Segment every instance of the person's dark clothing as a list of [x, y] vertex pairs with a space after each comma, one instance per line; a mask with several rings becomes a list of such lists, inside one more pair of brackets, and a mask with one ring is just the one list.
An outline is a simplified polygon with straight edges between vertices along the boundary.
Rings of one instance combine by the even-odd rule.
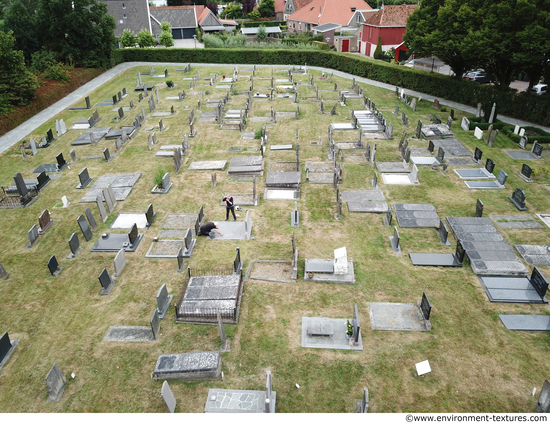
[[204, 225], [200, 227], [199, 235], [203, 235], [207, 236], [213, 230], [217, 228], [217, 227], [214, 222], [209, 222]]
[[236, 221], [236, 217], [234, 209], [234, 202], [233, 197], [225, 197], [221, 200], [226, 204], [226, 221], [228, 220], [229, 216], [229, 215], [230, 210], [232, 214], [235, 221]]

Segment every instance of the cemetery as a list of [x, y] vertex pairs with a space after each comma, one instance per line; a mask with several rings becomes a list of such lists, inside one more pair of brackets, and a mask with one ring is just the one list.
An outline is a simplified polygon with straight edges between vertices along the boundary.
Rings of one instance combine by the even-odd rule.
[[[547, 293], [550, 270], [550, 150], [533, 136], [496, 129], [481, 123], [481, 107], [472, 114], [433, 98], [396, 87], [389, 89], [367, 84], [363, 78], [301, 64], [288, 65], [165, 64], [134, 65], [41, 124], [0, 156], [0, 297], [4, 303], [0, 311], [0, 409], [4, 412], [154, 412], [206, 413], [253, 412], [269, 413], [438, 412], [531, 412], [550, 409], [550, 365], [539, 359], [546, 356], [550, 316]], [[237, 221], [226, 219], [225, 196], [234, 197]], [[201, 225], [216, 222], [218, 233], [199, 235]], [[167, 75], [174, 83], [173, 91], [166, 86]]]

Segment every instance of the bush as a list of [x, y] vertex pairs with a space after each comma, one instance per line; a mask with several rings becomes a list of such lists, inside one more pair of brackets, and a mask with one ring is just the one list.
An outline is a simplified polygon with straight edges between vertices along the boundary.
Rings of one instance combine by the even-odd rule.
[[249, 19], [256, 20], [260, 20], [261, 18], [261, 14], [256, 10], [254, 10], [249, 13], [248, 12], [247, 18]]
[[196, 28], [195, 33], [197, 41], [202, 42], [202, 34], [199, 28]]
[[382, 51], [381, 36], [379, 36], [378, 42], [375, 50], [373, 54], [373, 58], [375, 59], [379, 59], [382, 54], [383, 54]]
[[263, 130], [262, 129], [258, 129], [260, 130], [255, 131], [254, 139], [261, 139]]
[[59, 62], [51, 62], [43, 74], [45, 78], [52, 80], [60, 81], [65, 83], [70, 81], [71, 77], [69, 72], [66, 66]]
[[313, 41], [312, 44], [313, 46], [317, 46], [320, 50], [324, 50], [328, 51], [330, 49], [330, 45], [327, 43], [322, 42], [318, 41]]
[[166, 83], [167, 87], [171, 89], [172, 88], [174, 87], [174, 82], [171, 80], [167, 80]]
[[[528, 142], [532, 142], [537, 141], [542, 144], [550, 143], [550, 133], [547, 132], [537, 127], [530, 126], [521, 127], [526, 130], [526, 134], [528, 138]], [[514, 134], [514, 127], [506, 125], [502, 128], [502, 132], [509, 138], [514, 142], [519, 143], [521, 138], [518, 134]]]
[[56, 56], [54, 52], [49, 51], [42, 49], [32, 54], [31, 59], [31, 69], [36, 73], [41, 73], [45, 71], [51, 64], [56, 62]]
[[120, 38], [120, 43], [122, 47], [135, 47], [136, 41], [136, 37], [133, 31], [132, 31], [128, 29], [124, 29], [122, 34]]
[[159, 165], [156, 170], [153, 177], [153, 181], [156, 186], [160, 189], [162, 189], [162, 181], [163, 177], [166, 173], [166, 171], [164, 167], [160, 165]]
[[163, 31], [160, 35], [158, 40], [160, 45], [162, 45], [166, 47], [170, 47], [174, 46], [174, 42], [173, 37], [171, 32], [167, 32]]
[[156, 45], [153, 35], [146, 30], [142, 30], [137, 36], [137, 43], [139, 44], [140, 48], [152, 47]]

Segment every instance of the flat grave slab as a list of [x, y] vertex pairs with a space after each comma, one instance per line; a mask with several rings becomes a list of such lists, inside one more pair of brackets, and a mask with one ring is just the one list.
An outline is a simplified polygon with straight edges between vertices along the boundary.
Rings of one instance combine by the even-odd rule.
[[550, 246], [546, 245], [525, 245], [516, 244], [514, 247], [526, 262], [532, 265], [543, 265], [550, 266]]
[[227, 161], [223, 160], [219, 161], [200, 161], [192, 162], [189, 167], [188, 169], [191, 170], [224, 170], [226, 165]]
[[188, 228], [193, 228], [196, 221], [198, 217], [198, 214], [167, 214], [161, 226], [161, 228], [165, 229], [184, 230]]
[[342, 201], [351, 202], [379, 201], [385, 201], [385, 196], [381, 190], [353, 190], [351, 191], [342, 191], [341, 194]]
[[334, 260], [312, 259], [305, 259], [305, 264], [304, 281], [317, 282], [323, 282], [341, 284], [355, 284], [355, 279], [353, 261], [348, 261], [348, 274], [333, 274], [333, 268]]
[[488, 297], [491, 302], [508, 303], [548, 303], [546, 298], [540, 296], [527, 277], [496, 277], [478, 276], [479, 279]]
[[[266, 391], [218, 389], [214, 388], [209, 390], [204, 412], [207, 413], [265, 413]], [[276, 392], [272, 390], [272, 396], [270, 400], [270, 408], [275, 411]]]
[[506, 215], [493, 215], [489, 217], [495, 224], [501, 228], [510, 229], [543, 229], [544, 227], [528, 214], [523, 214], [514, 216]]
[[493, 174], [488, 172], [485, 168], [479, 168], [477, 169], [454, 169], [454, 172], [462, 179], [482, 179], [497, 178]]
[[411, 156], [410, 159], [412, 163], [418, 166], [419, 165], [426, 165], [430, 166], [435, 163], [439, 161], [433, 157], [429, 157]]
[[412, 170], [411, 166], [405, 162], [376, 162], [376, 166], [378, 170], [378, 172], [383, 173], [410, 173]]
[[245, 222], [239, 221], [217, 221], [218, 230], [224, 235], [222, 236], [216, 233], [214, 238], [207, 236], [208, 239], [225, 240], [246, 240], [250, 239], [252, 225], [248, 226], [251, 228], [246, 228]]
[[473, 271], [479, 275], [528, 275], [528, 270], [515, 254], [510, 245], [504, 241], [469, 241], [469, 239], [482, 237], [482, 240], [487, 238], [490, 233], [496, 233], [495, 235], [502, 237], [492, 222], [489, 218], [451, 217], [447, 217], [447, 222], [457, 238], [461, 241], [468, 257]]
[[[334, 123], [330, 124], [330, 126], [333, 131], [336, 130], [355, 130], [358, 128], [352, 123]], [[277, 116], [279, 113], [278, 111]]]
[[177, 258], [180, 248], [185, 250], [185, 245], [183, 240], [159, 240], [152, 243], [150, 247], [145, 256], [147, 258]]
[[292, 144], [284, 144], [280, 145], [272, 145], [270, 146], [270, 150], [290, 150], [294, 147], [293, 146]]
[[438, 226], [440, 221], [435, 208], [432, 204], [399, 204], [394, 204], [397, 219], [400, 227], [405, 228], [434, 228]]
[[57, 164], [41, 164], [31, 173], [38, 174], [39, 174], [43, 172], [50, 173], [55, 173], [60, 172], [65, 168], [59, 169]]
[[441, 147], [444, 151], [446, 156], [472, 156], [472, 153], [465, 147], [455, 138], [440, 138], [436, 139], [432, 139], [434, 146], [434, 151], [436, 151]]
[[104, 337], [103, 341], [114, 342], [151, 342], [155, 341], [151, 327], [129, 326], [111, 326], [108, 331]]
[[444, 160], [447, 162], [448, 166], [454, 167], [459, 166], [478, 166], [479, 164], [469, 157], [457, 157], [445, 156]]
[[437, 267], [435, 266], [448, 267], [462, 267], [462, 263], [457, 260], [454, 254], [428, 253], [409, 253], [409, 256], [414, 266], [430, 266]]
[[240, 138], [243, 139], [250, 140], [254, 140], [255, 136], [255, 132], [245, 132], [243, 131]]
[[97, 142], [104, 138], [107, 133], [111, 131], [112, 127], [106, 127], [98, 128], [100, 127], [95, 127], [89, 130], [82, 134], [70, 144], [74, 146], [81, 145], [86, 145], [91, 144], [91, 140], [90, 136], [92, 133], [94, 137], [94, 141]]
[[299, 186], [301, 182], [301, 172], [271, 172], [271, 171], [267, 173], [266, 182], [266, 187], [292, 187]]
[[169, 117], [174, 115], [170, 112], [156, 112], [152, 114], [151, 113], [151, 117]]
[[211, 380], [218, 380], [221, 369], [221, 357], [219, 351], [209, 351], [207, 352], [202, 352], [180, 353], [159, 355], [152, 376], [153, 380], [175, 380], [188, 381]]
[[334, 171], [334, 165], [333, 163], [323, 162], [306, 162], [305, 167], [306, 171], [310, 172], [311, 173], [329, 173], [331, 176], [332, 179], [332, 174]]
[[514, 159], [529, 160], [543, 160], [543, 158], [535, 155], [528, 151], [524, 151], [506, 150], [505, 152], [511, 157]]
[[349, 212], [366, 213], [386, 213], [389, 207], [386, 202], [377, 201], [355, 202], [348, 201], [347, 203]]
[[418, 305], [416, 304], [392, 303], [368, 303], [371, 326], [373, 330], [398, 331], [431, 331], [431, 324], [425, 320], [423, 315]]
[[300, 189], [272, 189], [266, 188], [264, 192], [264, 200], [300, 200]]
[[143, 236], [143, 234], [138, 234], [135, 242], [132, 246], [129, 242], [128, 234], [107, 234], [106, 237], [100, 236], [100, 237], [91, 250], [93, 252], [117, 252], [122, 249], [126, 252], [134, 252], [138, 247]]
[[131, 229], [134, 223], [137, 225], [137, 228], [142, 229], [147, 228], [147, 221], [146, 217], [144, 213], [120, 213], [115, 219], [112, 223], [109, 228], [114, 229]]
[[251, 165], [249, 166], [233, 166], [228, 169], [228, 174], [231, 175], [237, 174], [252, 175], [262, 175], [263, 171], [263, 166], [261, 165]]
[[536, 214], [536, 216], [540, 218], [543, 222], [544, 224], [550, 228], [550, 214]]
[[[186, 231], [184, 230], [160, 230], [158, 235], [159, 239], [163, 240], [170, 239], [184, 239], [186, 235]], [[194, 231], [193, 234], [194, 236]]]
[[384, 184], [391, 185], [415, 185], [415, 183], [411, 181], [409, 174], [394, 174], [392, 173], [390, 174], [383, 173], [381, 174]]
[[[311, 348], [332, 349], [347, 350], [362, 351], [363, 347], [361, 334], [359, 334], [359, 345], [357, 346], [350, 345], [346, 334], [347, 328], [347, 319], [339, 319], [316, 317], [302, 317], [302, 342], [301, 346], [304, 348]], [[332, 326], [334, 334], [325, 336], [315, 336], [308, 333], [309, 327], [320, 326]]]
[[252, 260], [249, 264], [246, 281], [249, 279], [262, 281], [284, 283], [290, 283], [295, 282], [292, 277], [292, 261], [261, 260]]
[[454, 134], [446, 125], [442, 124], [426, 124], [428, 125], [423, 125], [421, 131], [425, 138], [435, 137], [448, 136], [453, 136]]
[[464, 181], [464, 182], [469, 189], [503, 189], [506, 187], [497, 181]]
[[550, 331], [550, 315], [504, 315], [500, 314], [499, 317], [504, 325], [508, 330], [525, 331]]
[[272, 120], [272, 118], [270, 117], [250, 117], [249, 120], [251, 122], [271, 122]]
[[102, 190], [112, 184], [113, 191], [115, 195], [115, 199], [118, 201], [124, 201], [131, 192], [133, 187], [137, 183], [142, 173], [130, 173], [127, 174], [103, 175], [97, 178], [95, 182], [87, 191], [80, 201], [80, 203], [95, 203], [98, 195], [104, 201]]
[[307, 178], [306, 178], [309, 183], [318, 184], [332, 184], [333, 182], [333, 175], [329, 173], [323, 172], [308, 172], [307, 174]]

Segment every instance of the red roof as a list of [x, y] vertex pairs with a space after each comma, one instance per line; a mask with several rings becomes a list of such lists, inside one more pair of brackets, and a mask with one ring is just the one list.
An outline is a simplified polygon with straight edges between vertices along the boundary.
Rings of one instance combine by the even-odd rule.
[[[200, 25], [208, 15], [211, 11], [207, 8], [203, 6], [196, 6], [197, 10], [197, 20], [199, 24]], [[198, 7], [204, 7], [204, 11], [203, 9], [201, 13], [199, 10]], [[200, 12], [200, 16], [199, 14]]]
[[413, 11], [419, 7], [417, 4], [405, 4], [401, 5], [388, 5], [377, 11], [368, 12], [364, 14], [365, 20], [364, 25], [367, 25], [379, 27], [406, 27], [408, 17]]
[[364, 0], [314, 0], [313, 1], [287, 18], [287, 20], [298, 21], [321, 25], [328, 23], [334, 23], [346, 26], [349, 22], [356, 10], [366, 10], [371, 8]]
[[277, 12], [281, 12], [284, 10], [286, 2], [285, 0], [275, 0], [274, 5], [274, 11]]

